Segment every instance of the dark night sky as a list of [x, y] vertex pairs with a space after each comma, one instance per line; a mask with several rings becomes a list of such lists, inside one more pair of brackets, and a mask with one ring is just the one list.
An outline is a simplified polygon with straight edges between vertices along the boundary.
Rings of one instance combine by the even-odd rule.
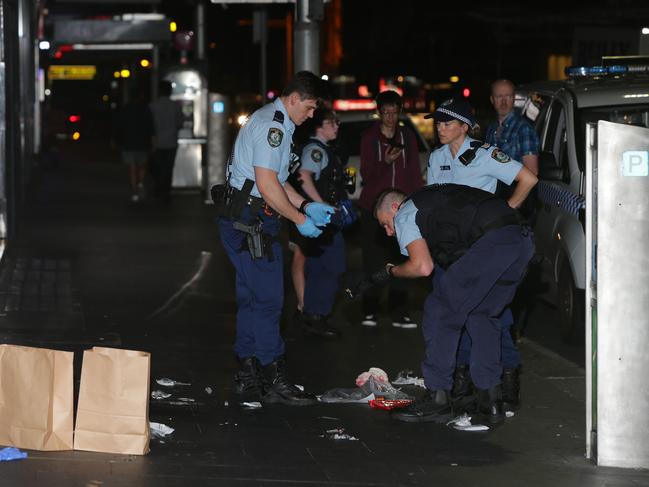
[[[343, 58], [339, 73], [354, 75], [360, 81], [375, 87], [378, 77], [400, 74], [414, 75], [431, 82], [446, 81], [451, 74], [457, 74], [467, 84], [475, 88], [488, 86], [489, 81], [501, 75], [521, 82], [544, 78], [546, 74], [546, 61], [548, 53], [571, 54], [575, 29], [579, 26], [632, 29], [649, 23], [649, 0], [544, 1], [542, 5], [510, 0], [495, 2], [438, 2], [427, 0], [343, 0]], [[211, 83], [215, 90], [229, 92], [236, 90], [257, 91], [259, 84], [259, 48], [252, 43], [252, 29], [250, 25], [240, 25], [239, 21], [251, 19], [254, 7], [250, 5], [214, 5], [207, 3], [207, 42], [214, 42], [214, 48], [208, 50]], [[283, 84], [286, 71], [284, 29], [274, 28], [269, 31], [269, 85], [279, 88]], [[193, 29], [194, 6], [191, 0], [162, 0], [158, 9], [178, 20], [181, 29]], [[267, 6], [270, 19], [283, 19], [294, 5], [276, 4]], [[98, 8], [76, 4], [74, 11]], [[129, 8], [133, 11], [150, 9], [150, 5], [142, 4], [141, 8]], [[178, 54], [171, 53], [171, 61]], [[62, 2], [52, 1], [55, 6]]]

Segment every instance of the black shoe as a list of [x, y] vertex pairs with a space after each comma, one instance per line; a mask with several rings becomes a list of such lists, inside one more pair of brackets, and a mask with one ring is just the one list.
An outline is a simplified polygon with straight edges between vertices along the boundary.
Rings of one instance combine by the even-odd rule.
[[255, 357], [239, 358], [239, 370], [235, 375], [235, 392], [242, 397], [243, 400], [259, 400], [261, 396], [262, 386], [259, 368], [259, 363]]
[[478, 392], [478, 416], [485, 420], [491, 424], [496, 424], [504, 422], [505, 416], [502, 399], [502, 390], [500, 384], [490, 389], [480, 390]]
[[520, 372], [520, 368], [516, 368], [512, 369], [504, 369], [502, 379], [502, 392], [503, 406], [506, 411], [517, 411], [520, 407], [520, 380], [519, 376]]
[[396, 409], [391, 412], [391, 417], [399, 421], [412, 422], [431, 422], [444, 423], [450, 420], [453, 416], [453, 410], [451, 404], [449, 391], [444, 390], [430, 391], [427, 389], [424, 395], [407, 406], [403, 408]]
[[453, 382], [453, 387], [451, 393], [451, 399], [456, 407], [464, 407], [474, 399], [475, 393], [470, 373], [470, 368], [468, 364], [457, 365], [454, 373]]
[[278, 403], [287, 405], [302, 406], [317, 404], [317, 399], [312, 395], [304, 392], [296, 386], [288, 381], [286, 377], [286, 368], [284, 356], [265, 366], [263, 366], [261, 371], [263, 379], [263, 393], [261, 398], [261, 402], [273, 404]]
[[303, 328], [306, 333], [325, 338], [335, 339], [340, 337], [341, 332], [329, 324], [326, 317], [321, 315], [303, 313], [302, 320]]

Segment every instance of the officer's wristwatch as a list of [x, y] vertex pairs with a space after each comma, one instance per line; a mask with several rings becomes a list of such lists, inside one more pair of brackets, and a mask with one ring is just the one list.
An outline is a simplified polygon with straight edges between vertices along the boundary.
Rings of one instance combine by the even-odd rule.
[[306, 214], [306, 207], [310, 202], [308, 199], [304, 199], [299, 208], [299, 210], [302, 214]]

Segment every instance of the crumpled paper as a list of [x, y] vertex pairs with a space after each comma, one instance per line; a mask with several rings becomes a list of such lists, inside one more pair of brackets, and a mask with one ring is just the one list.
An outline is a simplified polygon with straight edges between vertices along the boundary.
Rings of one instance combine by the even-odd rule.
[[160, 385], [165, 387], [182, 386], [189, 386], [192, 384], [188, 383], [185, 383], [177, 381], [167, 378], [156, 379], [156, 383]]
[[162, 423], [150, 422], [150, 430], [152, 438], [164, 438], [174, 432], [174, 428], [172, 428]]
[[481, 424], [477, 424], [475, 425], [471, 423], [471, 416], [464, 414], [449, 421], [446, 425], [452, 426], [454, 429], [462, 431], [469, 431], [473, 432], [486, 431], [490, 429], [488, 426]]
[[5, 461], [18, 460], [23, 459], [28, 457], [28, 454], [14, 447], [7, 447], [0, 450], [0, 461]]

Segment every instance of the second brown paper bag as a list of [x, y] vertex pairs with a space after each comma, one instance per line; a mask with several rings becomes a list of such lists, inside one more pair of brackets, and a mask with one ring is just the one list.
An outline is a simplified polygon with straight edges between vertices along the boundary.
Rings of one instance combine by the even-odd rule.
[[150, 354], [145, 352], [99, 347], [84, 351], [73, 449], [112, 453], [133, 454], [145, 454], [149, 452], [149, 444], [150, 438], [148, 409], [150, 384]]

